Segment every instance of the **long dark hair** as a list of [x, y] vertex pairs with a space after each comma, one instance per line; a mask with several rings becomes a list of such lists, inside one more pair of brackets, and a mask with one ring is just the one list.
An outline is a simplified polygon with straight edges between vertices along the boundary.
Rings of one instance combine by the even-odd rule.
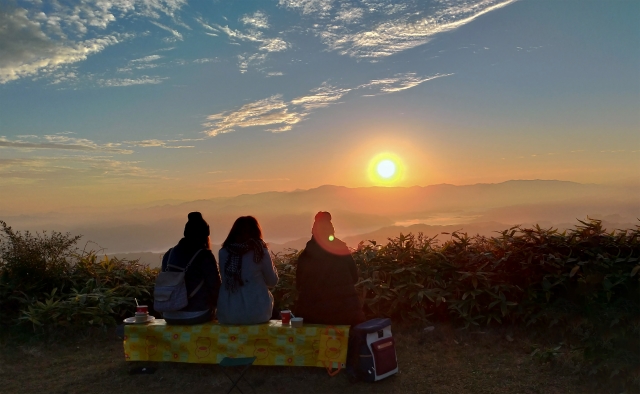
[[225, 248], [232, 244], [242, 243], [248, 241], [249, 239], [262, 240], [262, 231], [259, 223], [255, 217], [251, 216], [242, 216], [235, 221], [227, 237], [221, 246]]

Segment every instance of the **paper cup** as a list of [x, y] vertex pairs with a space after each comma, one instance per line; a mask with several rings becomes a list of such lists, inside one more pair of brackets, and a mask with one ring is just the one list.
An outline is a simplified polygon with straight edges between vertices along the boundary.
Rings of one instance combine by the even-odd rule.
[[143, 323], [147, 321], [148, 319], [149, 314], [147, 313], [140, 313], [136, 312], [135, 315], [135, 322], [138, 323]]
[[303, 318], [297, 317], [293, 317], [290, 321], [292, 327], [298, 328], [303, 326]]
[[282, 310], [280, 313], [283, 325], [288, 325], [290, 324], [291, 316], [291, 311], [289, 310]]

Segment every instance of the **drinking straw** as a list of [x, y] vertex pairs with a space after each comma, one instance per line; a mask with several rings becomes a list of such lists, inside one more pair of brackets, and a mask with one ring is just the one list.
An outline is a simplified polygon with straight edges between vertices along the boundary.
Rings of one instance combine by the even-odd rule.
[[134, 297], [134, 299], [136, 303], [137, 306], [139, 306], [137, 299], [137, 298]]

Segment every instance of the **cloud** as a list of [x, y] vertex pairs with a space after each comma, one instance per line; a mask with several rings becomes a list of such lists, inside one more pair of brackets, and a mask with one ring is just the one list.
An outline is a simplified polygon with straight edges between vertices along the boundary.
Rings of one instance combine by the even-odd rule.
[[147, 62], [151, 62], [163, 58], [163, 56], [159, 55], [150, 55], [142, 58], [131, 60], [132, 63]]
[[355, 23], [359, 21], [363, 18], [364, 14], [364, 10], [361, 8], [349, 7], [347, 6], [338, 11], [335, 20], [347, 23]]
[[312, 90], [310, 95], [299, 97], [291, 101], [291, 105], [300, 106], [307, 110], [322, 108], [327, 106], [335, 102], [341, 98], [352, 89], [345, 88], [337, 88], [324, 83], [323, 85]]
[[193, 148], [195, 146], [181, 146], [167, 145], [167, 143], [174, 142], [183, 141], [181, 140], [174, 140], [166, 141], [155, 139], [147, 139], [149, 140], [133, 141], [126, 141], [122, 143], [130, 146], [134, 146], [146, 148], [149, 147], [156, 147], [172, 149]]
[[57, 135], [45, 135], [41, 137], [37, 136], [26, 136], [21, 139], [11, 141], [4, 137], [0, 136], [0, 148], [13, 148], [31, 150], [40, 149], [70, 150], [75, 151], [83, 151], [87, 152], [96, 151], [124, 154], [130, 154], [134, 151], [119, 148], [120, 144], [109, 143], [107, 144], [99, 144], [88, 139], [69, 137], [65, 135], [55, 134]]
[[141, 76], [143, 77], [133, 79], [125, 78], [105, 79], [101, 79], [97, 81], [98, 85], [105, 87], [122, 87], [136, 85], [155, 84], [159, 84], [168, 79], [167, 77], [157, 77]]
[[238, 55], [239, 64], [239, 68], [241, 73], [247, 73], [249, 66], [262, 64], [267, 58], [267, 54], [256, 53], [258, 54], [247, 55], [249, 54], [242, 55]]
[[320, 86], [312, 90], [306, 95], [295, 98], [289, 101], [284, 101], [281, 95], [276, 95], [244, 105], [238, 109], [210, 115], [202, 125], [205, 129], [204, 133], [211, 137], [221, 134], [231, 132], [241, 128], [260, 126], [270, 126], [266, 130], [275, 133], [283, 132], [292, 130], [294, 126], [309, 116], [313, 111], [336, 103], [348, 93], [356, 90], [367, 89], [377, 89], [380, 93], [393, 93], [412, 88], [422, 83], [438, 78], [448, 76], [453, 74], [440, 74], [424, 77], [418, 77], [414, 72], [404, 74], [398, 74], [391, 78], [374, 80], [354, 88], [340, 87], [333, 86], [325, 82]]
[[251, 15], [245, 15], [241, 18], [241, 22], [246, 25], [252, 26], [252, 27], [260, 29], [264, 29], [269, 28], [268, 20], [267, 15], [260, 11], [257, 11]]
[[236, 111], [229, 111], [208, 116], [207, 121], [202, 125], [206, 128], [205, 133], [210, 136], [215, 136], [219, 134], [232, 132], [237, 128], [242, 128], [258, 126], [283, 125], [292, 125], [301, 121], [304, 115], [299, 113], [289, 111], [288, 104], [282, 101], [282, 95], [275, 95], [268, 98], [244, 105]]
[[[175, 23], [179, 22], [175, 14], [180, 8], [186, 4], [186, 0], [128, 0], [106, 1], [80, 0], [71, 4], [67, 2], [51, 2], [32, 1], [29, 5], [29, 9], [0, 5], [0, 85], [25, 77], [33, 77], [39, 74], [50, 75], [61, 67], [86, 60], [90, 56], [100, 52], [106, 48], [133, 37], [132, 33], [106, 31], [119, 18], [133, 15], [156, 19], [164, 15], [170, 17]], [[171, 32], [174, 37], [182, 38], [181, 34], [175, 30], [152, 20], [158, 26]], [[53, 83], [63, 83], [66, 79], [58, 78]]]
[[323, 16], [327, 15], [333, 6], [334, 0], [279, 0], [279, 5], [287, 8], [299, 10], [303, 15], [316, 14]]
[[358, 88], [378, 88], [382, 94], [389, 93], [393, 93], [412, 88], [428, 81], [453, 75], [454, 74], [437, 74], [425, 77], [417, 77], [415, 73], [407, 73], [403, 74], [397, 74], [393, 77], [381, 79], [373, 80], [365, 84], [359, 86]]
[[126, 161], [118, 160], [108, 157], [95, 157], [78, 155], [78, 156], [35, 157], [24, 159], [0, 159], [0, 178], [2, 182], [52, 183], [58, 185], [60, 181], [79, 182], [85, 185], [88, 179], [106, 181], [127, 178], [161, 178], [155, 172], [141, 167], [139, 161]]
[[164, 30], [169, 32], [173, 35], [173, 39], [176, 40], [182, 41], [183, 37], [181, 33], [176, 30], [162, 24], [155, 21], [150, 21], [151, 23]]
[[51, 72], [62, 66], [85, 60], [89, 55], [100, 52], [105, 48], [120, 42], [122, 35], [112, 35], [76, 42], [68, 42], [62, 43], [54, 41], [47, 36], [40, 27], [40, 23], [29, 20], [26, 10], [22, 9], [0, 11], [0, 64], [0, 85], [27, 76], [32, 76], [42, 71]]
[[241, 22], [252, 27], [245, 31], [233, 29], [226, 25], [210, 24], [200, 17], [194, 19], [206, 30], [205, 34], [212, 36], [225, 35], [231, 40], [230, 44], [235, 45], [239, 45], [238, 41], [257, 44], [259, 53], [246, 53], [238, 56], [240, 73], [246, 73], [249, 67], [261, 64], [266, 61], [269, 53], [280, 52], [287, 50], [291, 45], [280, 37], [266, 37], [262, 31], [258, 30], [260, 28], [267, 28], [269, 27], [266, 15], [259, 11], [251, 15], [245, 15], [241, 18]]
[[[334, 9], [332, 0], [280, 0], [279, 4], [285, 8], [296, 10], [305, 15], [316, 19], [313, 31], [329, 49], [356, 58], [379, 58], [389, 56], [424, 44], [430, 41], [434, 35], [455, 29], [468, 23], [480, 16], [508, 5], [518, 0], [440, 0], [427, 5], [422, 2], [403, 4], [385, 4], [381, 2], [363, 1], [368, 9], [352, 8], [343, 5], [340, 9]], [[356, 28], [352, 24], [356, 22], [363, 22]], [[333, 20], [327, 17], [333, 14]], [[426, 9], [429, 13], [425, 14]]]

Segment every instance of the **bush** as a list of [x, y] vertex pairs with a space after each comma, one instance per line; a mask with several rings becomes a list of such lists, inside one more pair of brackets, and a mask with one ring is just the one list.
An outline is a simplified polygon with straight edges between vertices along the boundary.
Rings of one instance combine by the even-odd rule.
[[81, 251], [75, 246], [81, 237], [56, 232], [37, 234], [15, 232], [4, 222], [0, 221], [2, 228], [0, 235], [0, 318], [4, 326], [20, 327], [28, 324], [40, 332], [61, 327], [78, 327], [95, 326], [104, 328], [115, 325], [118, 320], [133, 313], [136, 298], [143, 303], [152, 303], [151, 292], [157, 272], [136, 262], [105, 257], [100, 261], [94, 251]]
[[[434, 238], [409, 234], [390, 239], [386, 245], [361, 242], [353, 254], [360, 272], [360, 279], [357, 287], [363, 296], [367, 317], [390, 317], [396, 321], [426, 324], [431, 320], [451, 321], [465, 327], [496, 324], [524, 324], [536, 329], [551, 329], [563, 337], [563, 348], [581, 370], [622, 379], [640, 388], [640, 272], [640, 228], [607, 232], [598, 219], [579, 222], [575, 229], [563, 232], [553, 229], [512, 227], [494, 237], [470, 236], [464, 233], [452, 233], [448, 241], [441, 244]], [[281, 277], [274, 293], [277, 306], [291, 308], [295, 299], [295, 262], [297, 251], [274, 256]]]

